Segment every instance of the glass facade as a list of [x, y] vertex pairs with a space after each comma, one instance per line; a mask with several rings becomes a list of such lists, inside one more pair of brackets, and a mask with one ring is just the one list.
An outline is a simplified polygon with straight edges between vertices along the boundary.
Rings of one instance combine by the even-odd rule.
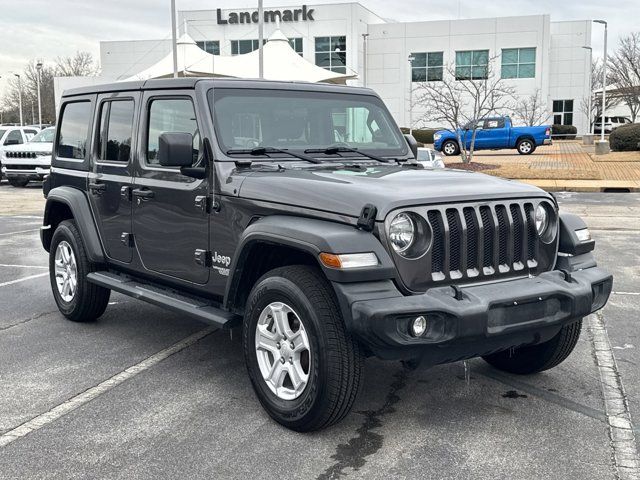
[[536, 48], [522, 48], [502, 49], [502, 70], [501, 74], [502, 78], [510, 79], [515, 78], [535, 78], [535, 73]]
[[346, 36], [329, 36], [325, 37], [315, 37], [315, 64], [319, 66], [338, 73], [346, 74], [346, 58], [347, 54], [346, 43]]
[[410, 54], [413, 58], [411, 63], [412, 71], [412, 82], [437, 81], [443, 81], [443, 52], [418, 52]]
[[488, 74], [489, 50], [475, 50], [471, 51], [456, 51], [456, 64], [455, 68], [456, 76], [456, 80], [465, 80], [486, 79]]
[[203, 41], [196, 41], [197, 46], [208, 53], [215, 55], [220, 55], [220, 42], [216, 40], [207, 40]]

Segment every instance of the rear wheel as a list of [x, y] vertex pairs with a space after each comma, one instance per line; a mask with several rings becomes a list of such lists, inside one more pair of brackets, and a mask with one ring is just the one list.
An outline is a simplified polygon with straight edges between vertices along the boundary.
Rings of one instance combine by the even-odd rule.
[[245, 360], [251, 382], [261, 404], [272, 418], [286, 427], [298, 431], [311, 431], [321, 429], [340, 421], [350, 410], [355, 400], [360, 385], [363, 356], [358, 345], [347, 332], [331, 288], [321, 273], [315, 268], [300, 265], [277, 268], [264, 275], [256, 284], [249, 295], [243, 327], [243, 345]]
[[88, 260], [81, 236], [73, 220], [65, 220], [59, 224], [53, 235], [50, 250], [49, 264], [51, 288], [58, 307], [61, 313], [70, 320], [78, 322], [85, 322], [92, 321], [101, 316], [107, 307], [110, 295], [110, 290], [91, 283], [86, 280], [87, 273], [97, 270], [96, 265]]
[[522, 139], [517, 142], [516, 148], [519, 154], [526, 155], [530, 154], [534, 152], [536, 148], [535, 142], [530, 139]]
[[452, 140], [448, 140], [443, 143], [442, 148], [442, 152], [447, 156], [451, 156], [456, 155], [460, 153], [460, 149], [458, 143]]
[[558, 365], [568, 357], [576, 345], [581, 331], [582, 319], [563, 327], [558, 334], [548, 341], [537, 345], [521, 347], [500, 352], [483, 357], [483, 359], [496, 368], [510, 373], [521, 374], [531, 374], [550, 369]]
[[17, 187], [21, 188], [26, 186], [29, 182], [29, 178], [19, 177], [8, 177], [8, 181], [13, 187]]

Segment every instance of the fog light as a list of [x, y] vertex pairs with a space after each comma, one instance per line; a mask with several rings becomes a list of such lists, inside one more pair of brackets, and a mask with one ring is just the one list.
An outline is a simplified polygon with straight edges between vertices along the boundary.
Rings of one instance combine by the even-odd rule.
[[427, 328], [427, 319], [423, 316], [417, 316], [413, 321], [411, 325], [411, 332], [414, 337], [418, 337], [422, 336], [425, 332]]

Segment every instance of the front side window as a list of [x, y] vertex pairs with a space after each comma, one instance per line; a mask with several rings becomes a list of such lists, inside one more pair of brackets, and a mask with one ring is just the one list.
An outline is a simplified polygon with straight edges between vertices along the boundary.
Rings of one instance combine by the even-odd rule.
[[134, 106], [133, 100], [115, 100], [103, 103], [101, 109], [100, 132], [98, 146], [98, 151], [99, 159], [105, 161], [128, 162], [130, 158], [132, 136], [133, 132]]
[[456, 51], [456, 65], [455, 69], [456, 75], [456, 80], [467, 80], [486, 79], [488, 74], [489, 50], [475, 50], [471, 51]]
[[168, 98], [166, 99], [155, 99], [151, 101], [148, 113], [147, 150], [146, 160], [149, 165], [159, 165], [159, 161], [157, 157], [159, 145], [159, 138], [162, 133], [188, 133], [192, 135], [193, 139], [193, 152], [194, 164], [198, 161], [200, 149], [200, 136], [193, 104], [191, 98]]
[[502, 70], [501, 74], [502, 78], [510, 79], [515, 78], [535, 78], [535, 67], [536, 47], [531, 48], [524, 48], [502, 49]]
[[553, 100], [553, 112], [554, 124], [559, 125], [573, 125], [573, 100]]
[[423, 52], [421, 53], [412, 53], [413, 60], [411, 61], [412, 73], [412, 82], [437, 81], [443, 81], [443, 52]]
[[249, 53], [259, 48], [259, 39], [246, 39], [242, 40], [231, 40], [231, 55], [237, 55]]
[[216, 90], [213, 109], [218, 140], [223, 151], [261, 147], [271, 147], [301, 151], [322, 148], [338, 144], [364, 150], [376, 151], [382, 154], [401, 155], [406, 151], [406, 143], [382, 102], [375, 96], [323, 92], [233, 89], [220, 88]]
[[327, 37], [315, 37], [315, 64], [319, 66], [334, 72], [346, 74], [346, 58], [347, 54], [346, 45], [346, 36], [331, 36]]
[[198, 47], [210, 54], [216, 55], [220, 55], [220, 42], [216, 40], [206, 40], [204, 41], [197, 41], [196, 43]]
[[22, 135], [20, 131], [18, 130], [13, 130], [11, 131], [10, 131], [6, 138], [4, 142], [4, 145], [11, 145], [22, 144], [23, 142]]
[[84, 159], [86, 154], [88, 131], [88, 126], [91, 122], [92, 106], [90, 102], [84, 101], [65, 104], [62, 114], [60, 126], [60, 131], [58, 143], [56, 150], [58, 157], [70, 159]]

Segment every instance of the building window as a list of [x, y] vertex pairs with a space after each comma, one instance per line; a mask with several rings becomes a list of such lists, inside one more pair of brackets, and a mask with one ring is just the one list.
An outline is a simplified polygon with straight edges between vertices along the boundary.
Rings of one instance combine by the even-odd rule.
[[411, 55], [413, 59], [411, 63], [412, 69], [412, 82], [437, 81], [443, 81], [443, 52], [424, 52], [422, 53], [412, 53]]
[[573, 100], [553, 100], [553, 112], [554, 124], [559, 125], [573, 125]]
[[502, 78], [535, 78], [535, 67], [536, 47], [531, 48], [524, 48], [502, 49]]
[[456, 80], [465, 80], [486, 79], [488, 75], [489, 50], [475, 50], [471, 51], [456, 51]]
[[210, 54], [216, 55], [220, 55], [220, 42], [216, 40], [206, 40], [204, 41], [197, 41], [196, 43], [198, 47]]
[[301, 56], [303, 56], [303, 41], [302, 37], [298, 37], [296, 38], [289, 38], [289, 43], [292, 49], [293, 49]]
[[249, 53], [258, 49], [259, 47], [259, 39], [249, 39], [245, 40], [231, 40], [231, 55], [237, 55]]
[[315, 64], [326, 69], [339, 73], [346, 74], [346, 36], [333, 36], [329, 37], [315, 37]]

